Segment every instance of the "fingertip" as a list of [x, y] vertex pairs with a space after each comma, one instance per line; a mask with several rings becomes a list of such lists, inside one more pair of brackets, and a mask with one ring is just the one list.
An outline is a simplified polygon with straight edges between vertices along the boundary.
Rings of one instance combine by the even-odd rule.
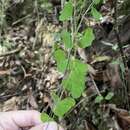
[[26, 111], [23, 110], [19, 111], [11, 112], [10, 111], [11, 115], [12, 118], [19, 127], [34, 126], [41, 124], [42, 124], [42, 122], [40, 118], [40, 112], [39, 112], [35, 110], [28, 110]]
[[44, 124], [44, 129], [42, 130], [63, 130], [63, 128], [55, 122], [48, 122]]
[[31, 115], [32, 113], [32, 119], [33, 117], [32, 121], [34, 121], [33, 124], [37, 124], [36, 125], [44, 123], [41, 121], [41, 113], [35, 110], [30, 110]]
[[48, 122], [43, 124], [42, 124], [34, 127], [29, 130], [65, 130], [55, 122]]

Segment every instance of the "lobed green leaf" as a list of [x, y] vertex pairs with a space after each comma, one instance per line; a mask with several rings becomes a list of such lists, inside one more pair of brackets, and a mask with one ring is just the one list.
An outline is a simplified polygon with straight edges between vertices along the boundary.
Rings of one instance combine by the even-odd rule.
[[53, 111], [55, 115], [59, 117], [63, 117], [75, 104], [75, 100], [73, 98], [69, 97], [66, 98], [60, 101], [54, 106]]
[[43, 123], [51, 121], [52, 121], [54, 120], [50, 117], [49, 116], [49, 115], [45, 113], [41, 113], [41, 119]]
[[73, 6], [71, 1], [70, 1], [66, 3], [62, 11], [61, 12], [60, 16], [59, 17], [60, 22], [61, 21], [65, 21], [70, 20], [71, 16], [72, 18], [73, 12]]
[[97, 96], [95, 99], [95, 103], [99, 103], [105, 98], [102, 96]]
[[70, 33], [66, 31], [62, 31], [61, 36], [63, 42], [66, 48], [72, 48], [73, 46], [72, 42], [71, 35]]
[[100, 0], [94, 0], [94, 4], [96, 5], [100, 3], [102, 1]]
[[68, 62], [68, 58], [67, 60], [65, 52], [61, 49], [59, 49], [54, 52], [54, 57], [57, 63], [57, 67], [60, 72], [64, 73], [64, 72], [66, 69]]
[[87, 28], [84, 34], [81, 38], [80, 42], [80, 46], [81, 48], [85, 48], [91, 46], [92, 43], [95, 38], [93, 31], [93, 29], [91, 28]]
[[96, 20], [98, 21], [101, 20], [102, 16], [100, 12], [99, 11], [98, 12], [96, 8], [92, 7], [91, 9], [91, 13], [92, 15], [95, 19]]
[[79, 98], [83, 92], [85, 87], [86, 78], [87, 70], [88, 70], [87, 65], [81, 62], [80, 60], [75, 59], [71, 61], [71, 71], [67, 78], [62, 81], [62, 84], [64, 88], [68, 90], [71, 94], [73, 98]]
[[60, 101], [60, 97], [58, 95], [57, 96], [55, 92], [51, 92], [51, 96], [55, 104]]
[[114, 95], [114, 93], [112, 92], [110, 92], [106, 95], [105, 100], [111, 100]]

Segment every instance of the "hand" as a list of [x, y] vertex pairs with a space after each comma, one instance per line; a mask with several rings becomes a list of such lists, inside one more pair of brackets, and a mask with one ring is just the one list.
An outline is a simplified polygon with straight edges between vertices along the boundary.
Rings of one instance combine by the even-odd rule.
[[4, 112], [0, 112], [0, 130], [19, 130], [23, 129], [28, 128], [28, 130], [63, 130], [63, 128], [61, 128], [58, 124], [54, 122], [42, 123], [40, 119], [40, 113], [36, 111], [32, 110], [28, 111], [18, 111]]

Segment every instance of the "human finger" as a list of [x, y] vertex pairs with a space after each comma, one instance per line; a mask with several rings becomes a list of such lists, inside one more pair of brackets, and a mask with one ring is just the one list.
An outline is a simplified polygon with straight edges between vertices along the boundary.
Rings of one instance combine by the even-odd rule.
[[0, 126], [6, 130], [16, 130], [20, 128], [32, 126], [35, 126], [40, 124], [43, 122], [40, 119], [40, 113], [37, 111], [32, 110], [26, 111], [24, 111], [20, 110], [22, 111], [18, 111], [4, 112], [0, 113]]
[[55, 122], [49, 122], [42, 124], [34, 127], [29, 130], [64, 130], [62, 127]]

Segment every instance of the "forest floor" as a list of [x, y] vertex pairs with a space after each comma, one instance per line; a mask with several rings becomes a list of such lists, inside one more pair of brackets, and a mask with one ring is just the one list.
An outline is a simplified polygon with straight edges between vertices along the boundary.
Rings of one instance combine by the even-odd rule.
[[[51, 108], [53, 104], [50, 93], [55, 90], [56, 92], [60, 91], [60, 85], [63, 75], [59, 73], [56, 67], [56, 63], [53, 57], [53, 46], [59, 37], [58, 38], [57, 33], [62, 29], [62, 24], [58, 21], [57, 14], [53, 13], [49, 13], [44, 16], [37, 16], [37, 14], [29, 15], [23, 18], [17, 18], [13, 13], [14, 7], [12, 7], [6, 12], [10, 12], [10, 16], [6, 16], [7, 21], [13, 20], [5, 27], [6, 29], [1, 33], [0, 42], [0, 111], [21, 110], [30, 110], [34, 109], [51, 115], [52, 113]], [[102, 23], [95, 23], [90, 19], [91, 24], [92, 24], [95, 31], [96, 40], [94, 41], [92, 46], [85, 49], [79, 48], [77, 54], [84, 62], [90, 64], [89, 73], [86, 77], [87, 78], [85, 91], [81, 97], [77, 101], [76, 105], [65, 118], [57, 121], [62, 125], [69, 130], [129, 130], [130, 124], [129, 107], [130, 109], [130, 89], [129, 91], [130, 83], [130, 74], [129, 70], [130, 64], [130, 47], [129, 43], [130, 37], [130, 26], [129, 22], [130, 20], [130, 16], [121, 19], [121, 26], [119, 29], [119, 34], [120, 39], [118, 39], [118, 36], [114, 34], [113, 28], [114, 24], [113, 21], [113, 17], [109, 15], [111, 9], [108, 5], [111, 3], [105, 3], [101, 8], [104, 13], [103, 7], [108, 9], [108, 12], [105, 12], [106, 20]], [[109, 97], [102, 103], [97, 104], [94, 102], [95, 98], [97, 92], [105, 97], [109, 91]], [[125, 57], [125, 61], [124, 61], [122, 57]], [[58, 5], [53, 5], [53, 8]], [[16, 4], [15, 9], [18, 8]], [[120, 48], [120, 42], [122, 45]], [[117, 46], [118, 43], [119, 49]]]

